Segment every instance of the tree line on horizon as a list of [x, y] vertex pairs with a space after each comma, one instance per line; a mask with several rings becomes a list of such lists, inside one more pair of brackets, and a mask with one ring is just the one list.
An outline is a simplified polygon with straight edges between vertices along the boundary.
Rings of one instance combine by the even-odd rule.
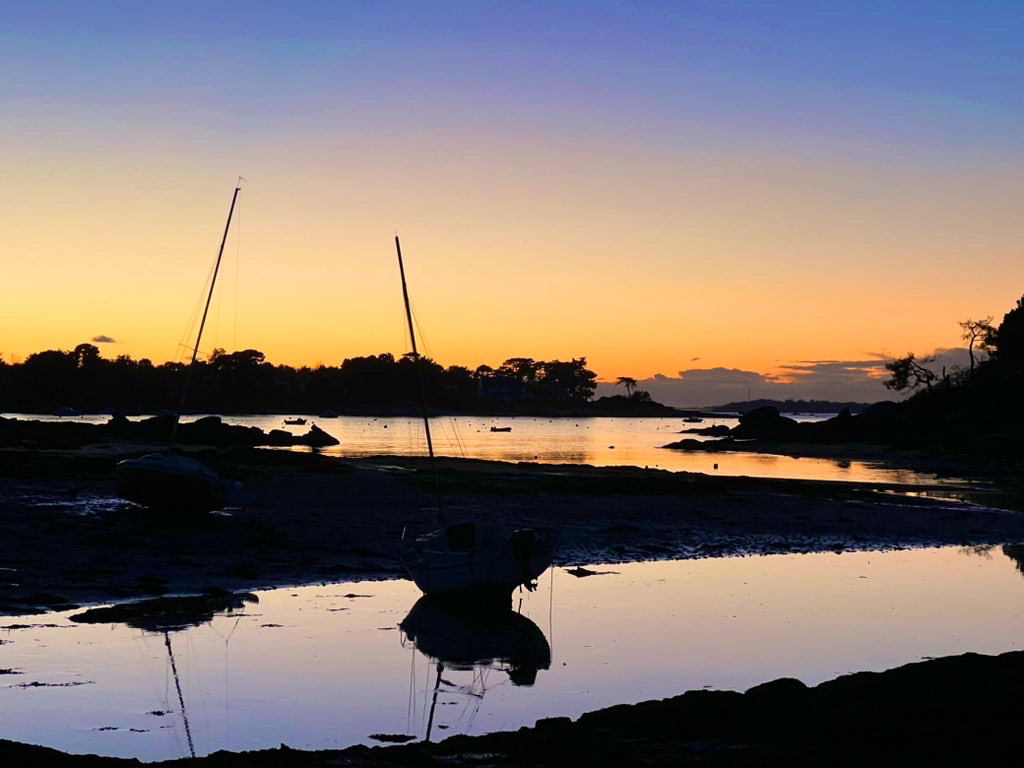
[[[295, 367], [270, 363], [260, 350], [250, 349], [229, 352], [217, 347], [206, 359], [196, 361], [184, 409], [193, 412], [243, 412], [247, 411], [318, 412], [349, 409], [387, 409], [412, 410], [418, 407], [420, 383], [430, 408], [477, 408], [492, 404], [576, 405], [592, 401], [597, 375], [586, 367], [586, 357], [546, 361], [523, 357], [510, 358], [497, 367], [481, 365], [473, 369], [456, 365], [445, 367], [424, 356], [382, 354], [347, 358], [338, 366]], [[0, 411], [48, 412], [66, 406], [82, 411], [139, 413], [177, 410], [189, 364], [171, 361], [156, 366], [147, 358], [135, 360], [127, 354], [105, 359], [96, 345], [84, 342], [71, 350], [47, 350], [29, 355], [22, 363], [7, 363], [0, 357]]]

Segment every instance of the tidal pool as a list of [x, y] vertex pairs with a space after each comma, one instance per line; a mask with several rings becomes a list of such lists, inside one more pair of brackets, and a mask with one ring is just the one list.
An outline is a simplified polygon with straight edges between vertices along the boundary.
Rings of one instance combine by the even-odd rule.
[[1024, 646], [1024, 547], [992, 547], [749, 557], [590, 566], [597, 574], [577, 578], [561, 568], [543, 575], [538, 592], [515, 594], [512, 613], [470, 620], [423, 603], [408, 581], [346, 583], [258, 591], [258, 601], [195, 626], [160, 632], [118, 624], [83, 624], [70, 621], [72, 613], [0, 618], [0, 736], [75, 752], [157, 759], [188, 756], [190, 739], [196, 753], [276, 747], [333, 748], [372, 741], [372, 734], [397, 734], [438, 739], [452, 734], [514, 729], [544, 717], [568, 715], [615, 704], [669, 696], [702, 687], [740, 690], [785, 675], [811, 684], [856, 670], [880, 670], [919, 659], [967, 652], [999, 653]]

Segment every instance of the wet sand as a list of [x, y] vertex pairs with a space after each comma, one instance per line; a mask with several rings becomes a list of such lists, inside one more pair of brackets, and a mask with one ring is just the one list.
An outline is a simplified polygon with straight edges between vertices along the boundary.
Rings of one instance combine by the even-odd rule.
[[[341, 766], [368, 768], [379, 766], [637, 766], [862, 765], [1015, 765], [1019, 759], [1020, 721], [1024, 706], [1019, 695], [1019, 682], [1024, 676], [1024, 651], [993, 656], [970, 654], [910, 664], [880, 673], [863, 672], [845, 676], [809, 688], [795, 679], [780, 679], [750, 688], [746, 693], [700, 690], [670, 698], [588, 712], [573, 722], [568, 718], [541, 719], [534, 727], [479, 736], [455, 736], [435, 744], [419, 743], [387, 747], [353, 747], [343, 750], [304, 751], [287, 748], [239, 753], [217, 752], [206, 757], [150, 763], [155, 766], [284, 767]], [[141, 764], [135, 760], [69, 755], [46, 748], [0, 740], [0, 758], [8, 765], [48, 765], [71, 768], [114, 768]]]
[[[433, 522], [432, 481], [424, 459], [390, 457], [354, 461], [303, 453], [247, 448], [198, 452], [194, 454], [227, 477], [246, 482], [240, 506], [221, 513], [186, 518], [154, 513], [114, 498], [112, 477], [117, 451], [95, 448], [59, 451], [0, 450], [0, 614], [14, 615], [79, 605], [211, 589], [246, 590], [329, 581], [401, 577], [396, 550], [404, 526]], [[559, 466], [445, 459], [438, 462], [448, 517], [556, 528], [559, 541], [556, 564], [567, 565], [658, 559], [960, 544], [996, 544], [1024, 541], [1024, 514], [927, 496], [955, 492], [948, 487], [916, 487], [921, 496], [898, 495], [890, 485], [721, 477], [622, 467]]]

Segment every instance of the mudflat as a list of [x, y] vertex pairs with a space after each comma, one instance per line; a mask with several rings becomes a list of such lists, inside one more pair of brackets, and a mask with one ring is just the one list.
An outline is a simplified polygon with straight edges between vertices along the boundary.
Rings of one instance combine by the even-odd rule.
[[[225, 477], [244, 482], [238, 505], [218, 513], [192, 516], [153, 512], [114, 497], [113, 472], [118, 457], [130, 446], [54, 450], [0, 449], [0, 614], [14, 615], [95, 603], [215, 589], [244, 590], [327, 581], [402, 577], [397, 546], [405, 526], [431, 525], [434, 518], [433, 480], [425, 459], [388, 457], [349, 460], [308, 453], [246, 447], [191, 452]], [[1024, 513], [937, 496], [957, 493], [947, 486], [906, 486], [711, 476], [624, 467], [518, 464], [472, 460], [440, 459], [440, 482], [448, 517], [554, 528], [558, 533], [557, 565], [733, 555], [961, 544], [996, 544], [1024, 541]]]

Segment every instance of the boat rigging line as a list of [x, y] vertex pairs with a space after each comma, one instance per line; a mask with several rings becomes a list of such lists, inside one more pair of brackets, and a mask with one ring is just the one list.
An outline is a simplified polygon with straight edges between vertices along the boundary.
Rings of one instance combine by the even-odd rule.
[[399, 237], [396, 233], [395, 238], [396, 251], [400, 270], [403, 297], [412, 349], [412, 357], [417, 373], [417, 380], [430, 464], [434, 482], [438, 524], [442, 526], [446, 524], [440, 489], [440, 485], [430, 428], [420, 356], [417, 347], [413, 318], [410, 303]]
[[203, 332], [206, 322], [214, 289], [231, 223], [243, 177], [239, 177], [239, 181], [234, 190], [225, 227], [214, 268], [209, 290], [206, 300], [195, 344], [176, 412], [169, 442], [173, 444], [191, 380], [194, 370]]

